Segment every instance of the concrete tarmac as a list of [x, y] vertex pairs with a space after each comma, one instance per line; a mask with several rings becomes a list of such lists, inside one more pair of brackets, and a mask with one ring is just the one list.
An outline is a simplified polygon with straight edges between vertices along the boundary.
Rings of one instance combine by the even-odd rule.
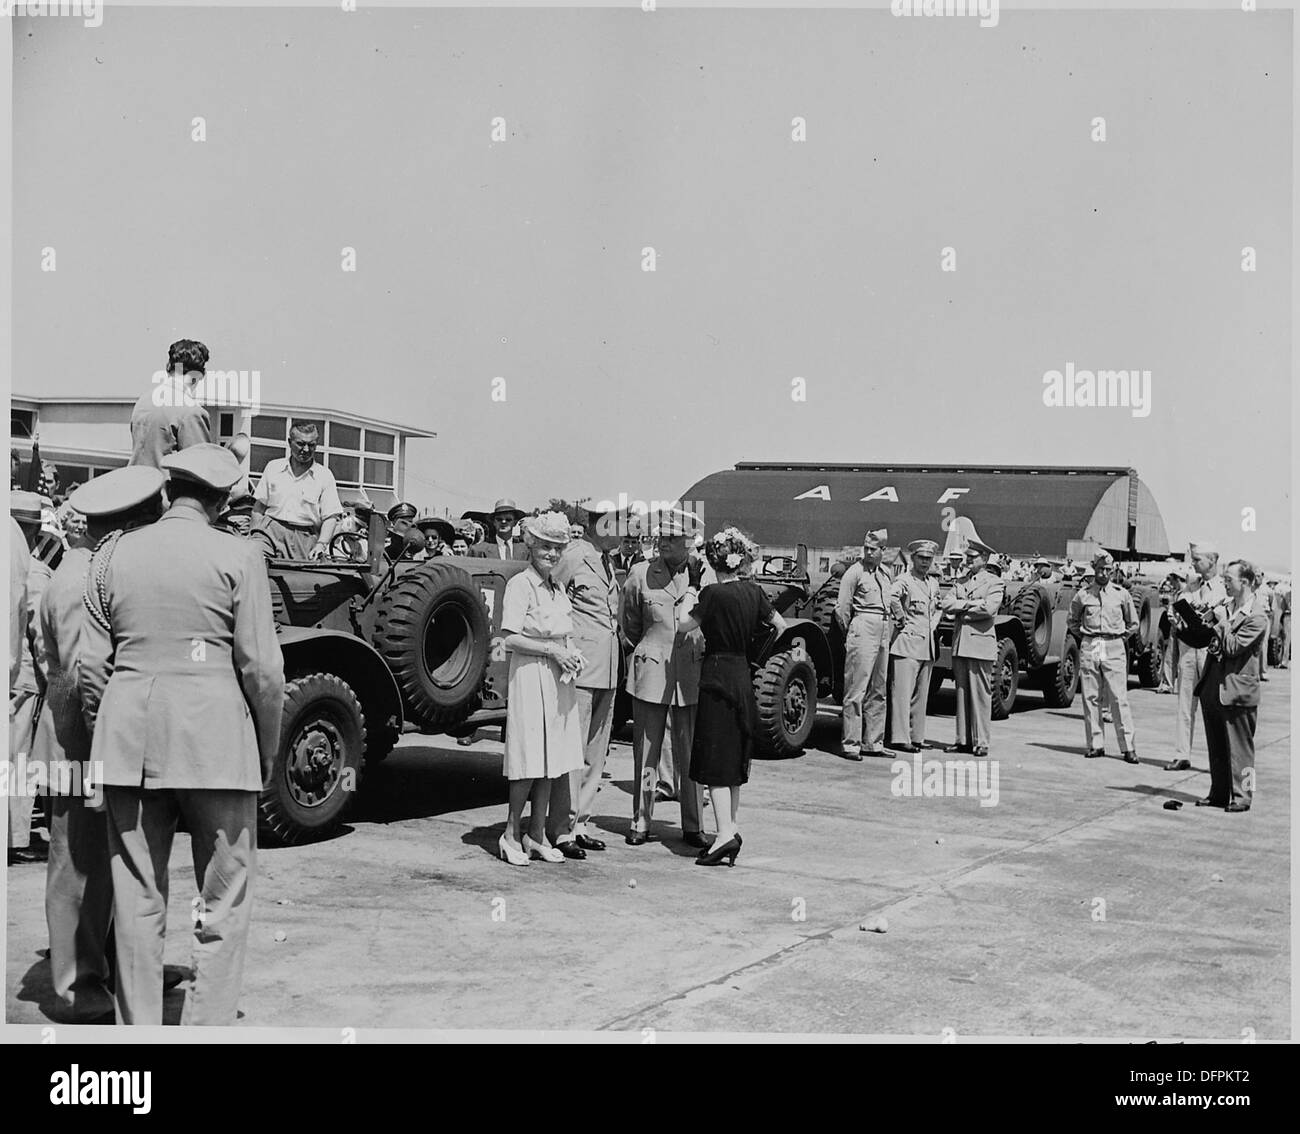
[[[659, 805], [648, 845], [629, 848], [631, 756], [626, 737], [615, 742], [596, 814], [610, 846], [584, 861], [511, 868], [495, 856], [507, 808], [499, 741], [484, 738], [468, 748], [413, 734], [364, 782], [353, 818], [338, 836], [312, 846], [262, 850], [239, 1022], [246, 1027], [610, 1030], [635, 1033], [822, 1033], [908, 1036], [1216, 1039], [1290, 1039], [1290, 671], [1271, 670], [1258, 723], [1256, 806], [1242, 815], [1192, 806], [1209, 789], [1204, 739], [1198, 722], [1192, 772], [1169, 773], [1176, 698], [1130, 687], [1141, 765], [1123, 764], [1108, 728], [1108, 759], [1084, 760], [1080, 696], [1069, 710], [1047, 709], [1036, 691], [1023, 690], [1014, 716], [992, 726], [998, 795], [993, 807], [972, 796], [897, 795], [889, 759], [851, 763], [837, 757], [838, 721], [824, 717], [803, 757], [755, 763], [741, 799], [744, 848], [734, 868], [700, 868], [680, 838], [676, 803]], [[51, 1016], [41, 866], [8, 868], [6, 1015], [9, 1023], [47, 1023]], [[187, 837], [178, 836], [172, 858], [167, 962], [187, 966], [194, 885]], [[951, 684], [930, 714], [924, 760], [942, 761], [953, 732]], [[168, 995], [168, 1022], [179, 1020], [181, 991]], [[859, 925], [881, 917], [887, 932], [865, 932]]]

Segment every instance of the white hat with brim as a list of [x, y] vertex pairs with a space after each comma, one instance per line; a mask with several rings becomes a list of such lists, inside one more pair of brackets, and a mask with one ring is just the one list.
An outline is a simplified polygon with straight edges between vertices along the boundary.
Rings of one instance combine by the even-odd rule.
[[221, 445], [210, 443], [199, 443], [164, 457], [162, 463], [173, 479], [180, 479], [195, 482], [218, 491], [228, 491], [243, 475], [238, 461], [230, 451]]
[[523, 521], [523, 527], [526, 534], [535, 540], [562, 546], [566, 545], [571, 541], [570, 526], [567, 517], [557, 512], [549, 512], [536, 516], [526, 516]]
[[94, 478], [74, 490], [67, 501], [73, 510], [89, 518], [104, 517], [127, 511], [145, 503], [160, 494], [165, 484], [165, 477], [159, 469], [149, 465], [135, 465], [115, 469]]
[[42, 522], [42, 512], [41, 499], [38, 494], [28, 491], [11, 491], [11, 515], [14, 520], [21, 523], [38, 524]]

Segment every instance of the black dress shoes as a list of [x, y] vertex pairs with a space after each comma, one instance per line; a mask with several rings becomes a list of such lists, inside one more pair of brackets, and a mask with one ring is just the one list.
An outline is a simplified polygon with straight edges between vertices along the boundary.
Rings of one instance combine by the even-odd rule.
[[605, 842], [585, 834], [578, 834], [574, 841], [577, 846], [587, 851], [603, 851], [607, 848]]
[[910, 744], [895, 744], [890, 747], [896, 752], [901, 752], [911, 754], [915, 754], [922, 751], [921, 745]]
[[1225, 803], [1219, 800], [1215, 800], [1208, 796], [1195, 801], [1195, 806], [1200, 807], [1206, 806], [1217, 807], [1224, 807]]
[[577, 845], [576, 841], [566, 841], [566, 842], [554, 844], [556, 849], [560, 851], [566, 859], [583, 859], [587, 858], [586, 851]]
[[841, 747], [840, 756], [847, 760], [858, 762], [862, 761], [863, 757], [860, 749], [849, 747]]
[[1085, 757], [1090, 759], [1103, 758], [1105, 755], [1105, 749], [1096, 749], [1094, 750], [1090, 750], [1085, 753]]
[[1174, 759], [1164, 765], [1164, 770], [1169, 771], [1176, 771], [1191, 770], [1191, 765], [1190, 760], [1184, 759]]
[[949, 746], [944, 749], [945, 753], [950, 754], [973, 754], [973, 747], [968, 744], [962, 744], [958, 743]]
[[631, 846], [637, 846], [645, 844], [648, 840], [647, 833], [633, 830], [628, 832], [625, 838], [625, 842]]
[[891, 753], [883, 749], [878, 750], [864, 750], [861, 754], [860, 758], [886, 758], [890, 757]]
[[710, 846], [712, 842], [701, 832], [686, 832], [683, 837], [684, 842], [689, 846], [697, 848], [705, 848]]
[[1130, 750], [1123, 753], [1123, 758], [1126, 763], [1133, 764], [1139, 764], [1140, 762], [1135, 750]]
[[1251, 805], [1249, 803], [1231, 802], [1224, 808], [1226, 812], [1235, 813], [1246, 812], [1250, 810]]
[[983, 746], [978, 746], [974, 748], [972, 753], [975, 758], [987, 758], [989, 754], [988, 748]]

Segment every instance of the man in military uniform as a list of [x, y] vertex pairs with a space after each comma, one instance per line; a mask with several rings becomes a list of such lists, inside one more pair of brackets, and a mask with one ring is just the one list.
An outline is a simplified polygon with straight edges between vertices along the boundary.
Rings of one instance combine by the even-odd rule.
[[1034, 560], [1034, 568], [1037, 581], [1045, 583], [1057, 581], [1057, 578], [1054, 566], [1047, 558], [1039, 556]]
[[994, 620], [1003, 600], [1005, 588], [1001, 577], [988, 568], [993, 549], [979, 541], [969, 539], [966, 554], [967, 573], [941, 601], [941, 609], [955, 617], [952, 663], [956, 697], [956, 740], [947, 751], [983, 757], [988, 755], [991, 730], [991, 675], [998, 648]]
[[211, 442], [211, 425], [208, 412], [199, 400], [198, 385], [204, 379], [209, 350], [203, 343], [193, 340], [179, 340], [169, 346], [166, 382], [156, 384], [138, 399], [133, 409], [130, 422], [132, 447], [129, 465], [146, 465], [161, 469], [163, 458], [190, 445]]
[[677, 615], [695, 573], [697, 587], [700, 564], [688, 565], [687, 534], [683, 518], [674, 514], [665, 520], [659, 532], [659, 554], [651, 561], [633, 565], [624, 584], [622, 625], [628, 642], [634, 649], [625, 686], [633, 698], [634, 793], [632, 826], [625, 840], [630, 846], [646, 843], [655, 800], [656, 775], [666, 728], [671, 727], [671, 742], [675, 760], [675, 793], [680, 801], [683, 833], [689, 845], [702, 847], [708, 844], [701, 827], [702, 791], [689, 777], [689, 756], [692, 746], [704, 638], [697, 629], [685, 634], [678, 629]]
[[[868, 531], [864, 539], [862, 557], [848, 568], [841, 579], [835, 613], [836, 620], [845, 637], [844, 692], [842, 704], [842, 728], [841, 755], [847, 760], [861, 761], [864, 756], [882, 757], [888, 755], [884, 747], [885, 736], [886, 698], [892, 620], [890, 610], [892, 579], [882, 565], [886, 530]], [[866, 750], [861, 749], [865, 738]]]
[[46, 684], [44, 669], [38, 659], [37, 633], [40, 602], [52, 575], [50, 567], [32, 552], [41, 538], [42, 512], [41, 497], [28, 491], [11, 491], [11, 517], [21, 531], [21, 545], [28, 551], [18, 675], [11, 683], [9, 752], [10, 774], [8, 860], [11, 864], [41, 861], [45, 856], [45, 844], [31, 845], [32, 814], [35, 801], [28, 785], [40, 786], [37, 776], [40, 767], [33, 746], [36, 725]]
[[1123, 758], [1129, 764], [1139, 763], [1135, 748], [1135, 732], [1127, 692], [1127, 657], [1125, 642], [1139, 627], [1131, 593], [1112, 579], [1114, 560], [1106, 551], [1100, 551], [1092, 558], [1094, 577], [1091, 583], [1077, 592], [1072, 600], [1067, 623], [1069, 632], [1081, 637], [1081, 648], [1079, 672], [1084, 704], [1086, 756], [1092, 758], [1105, 756], [1102, 705], [1108, 700], [1113, 706], [1112, 717]]
[[891, 595], [891, 611], [894, 625], [900, 628], [890, 648], [891, 730], [890, 748], [912, 754], [921, 751], [925, 738], [927, 701], [935, 653], [934, 634], [940, 620], [938, 579], [931, 575], [931, 569], [939, 549], [936, 542], [922, 539], [908, 545], [912, 568], [895, 582]]
[[72, 507], [87, 520], [88, 545], [69, 549], [47, 586], [39, 611], [39, 651], [47, 676], [47, 691], [37, 728], [34, 750], [50, 773], [51, 795], [50, 843], [45, 900], [52, 988], [73, 1020], [95, 1019], [113, 1011], [113, 998], [108, 988], [111, 972], [106, 953], [113, 909], [106, 820], [102, 809], [92, 808], [102, 789], [89, 762], [91, 745], [76, 687], [75, 661], [86, 612], [83, 595], [92, 546], [112, 531], [131, 530], [157, 520], [162, 510], [163, 473], [149, 464], [111, 470], [77, 489], [69, 499]]
[[[1187, 639], [1189, 629], [1175, 613], [1171, 613], [1171, 623], [1178, 640], [1176, 666], [1178, 701], [1176, 744], [1175, 757], [1163, 766], [1166, 771], [1190, 770], [1190, 758], [1198, 701], [1196, 691], [1204, 672], [1207, 660], [1206, 646], [1194, 647]], [[1211, 542], [1202, 540], [1188, 544], [1192, 570], [1186, 585], [1176, 599], [1187, 600], [1196, 610], [1207, 614], [1217, 606], [1227, 606], [1227, 596], [1223, 581], [1218, 569], [1219, 552]]]
[[181, 1023], [231, 1025], [236, 1019], [255, 873], [258, 792], [273, 770], [283, 708], [284, 679], [263, 559], [251, 543], [211, 528], [240, 472], [236, 459], [221, 446], [201, 443], [165, 458], [171, 505], [160, 521], [101, 545], [93, 556], [87, 581], [87, 609], [77, 666], [83, 713], [92, 738], [91, 759], [102, 770], [114, 896], [117, 1023], [161, 1025], [169, 859], [178, 819], [183, 817], [191, 835], [194, 874], [200, 893], [195, 902], [194, 980]]
[[567, 544], [551, 577], [565, 590], [573, 609], [573, 646], [582, 652], [585, 665], [575, 680], [582, 738], [585, 748], [585, 768], [560, 776], [553, 784], [550, 801], [550, 841], [568, 858], [584, 858], [587, 851], [603, 851], [606, 843], [594, 835], [590, 825], [609, 747], [619, 675], [621, 590], [610, 560], [610, 552], [619, 545], [620, 536], [604, 515], [575, 506], [567, 510], [571, 521], [582, 526], [583, 535]]

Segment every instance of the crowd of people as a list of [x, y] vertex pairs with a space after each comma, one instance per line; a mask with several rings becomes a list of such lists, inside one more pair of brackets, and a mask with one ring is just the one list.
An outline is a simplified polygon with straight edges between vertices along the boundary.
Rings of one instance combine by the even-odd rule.
[[[141, 398], [131, 418], [132, 461], [73, 490], [66, 502], [73, 514], [56, 568], [39, 555], [50, 515], [40, 492], [11, 490], [10, 765], [78, 769], [81, 790], [49, 790], [46, 908], [53, 990], [71, 1020], [162, 1023], [169, 855], [179, 821], [190, 831], [196, 883], [194, 963], [184, 1022], [228, 1024], [235, 1019], [256, 871], [257, 798], [272, 774], [279, 743], [285, 677], [266, 578], [266, 558], [309, 560], [350, 555], [347, 539], [369, 530], [366, 502], [344, 507], [329, 470], [315, 460], [315, 427], [292, 426], [288, 457], [268, 464], [254, 492], [235, 451], [212, 442], [206, 412], [179, 395], [202, 377], [208, 348], [182, 339], [168, 353], [177, 399]], [[786, 623], [754, 578], [759, 548], [733, 526], [705, 538], [680, 514], [665, 515], [655, 532], [631, 532], [610, 514], [560, 501], [531, 515], [502, 498], [476, 530], [397, 505], [384, 524], [389, 558], [457, 554], [526, 562], [504, 587], [499, 631], [510, 658], [503, 766], [510, 793], [498, 854], [507, 864], [556, 863], [608, 849], [593, 821], [621, 684], [632, 699], [633, 782], [628, 846], [648, 843], [657, 800], [678, 799], [682, 837], [700, 866], [734, 865], [743, 846], [738, 809], [759, 729], [748, 646], [765, 627], [783, 633]], [[979, 539], [967, 540], [961, 572], [939, 568], [937, 543], [916, 539], [897, 578], [883, 564], [888, 532], [876, 530], [840, 577], [835, 616], [846, 642], [841, 755], [850, 760], [921, 751], [940, 619], [953, 620], [952, 668], [957, 690], [954, 752], [987, 758], [991, 742], [991, 676], [1007, 565]], [[1174, 644], [1167, 668], [1179, 701], [1176, 757], [1166, 768], [1187, 769], [1198, 705], [1210, 756], [1211, 789], [1201, 803], [1245, 812], [1253, 799], [1253, 746], [1265, 641], [1279, 601], [1261, 596], [1259, 571], [1240, 559], [1220, 571], [1217, 549], [1201, 541], [1191, 546], [1189, 578], [1166, 580]], [[1124, 644], [1138, 625], [1131, 594], [1114, 580], [1115, 562], [1102, 551], [1072, 598], [1068, 626], [1081, 644], [1086, 756], [1102, 755], [1107, 704], [1124, 759], [1137, 763]], [[10, 864], [41, 859], [31, 840], [34, 799], [10, 790]], [[703, 830], [704, 790], [715, 818], [712, 838]], [[1056, 566], [1040, 558], [1033, 576], [1049, 580]], [[1289, 588], [1282, 617], [1289, 655]]]

